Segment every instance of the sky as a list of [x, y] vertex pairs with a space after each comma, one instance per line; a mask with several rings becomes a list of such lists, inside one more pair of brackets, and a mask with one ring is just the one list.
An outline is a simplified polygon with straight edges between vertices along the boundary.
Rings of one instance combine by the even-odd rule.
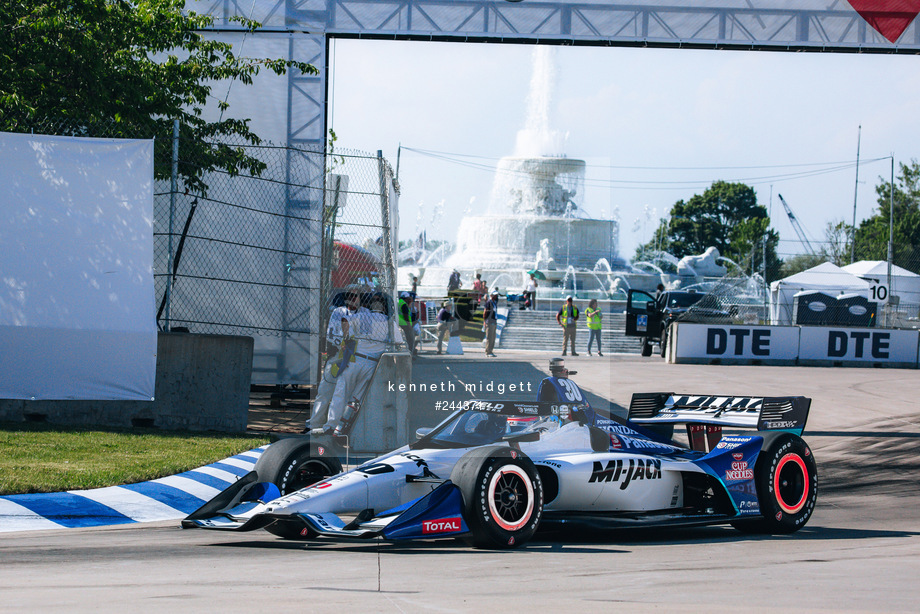
[[[753, 187], [780, 235], [779, 256], [786, 257], [805, 251], [776, 196], [781, 194], [817, 247], [829, 222], [853, 220], [855, 191], [857, 223], [875, 212], [878, 178], [889, 179], [892, 154], [897, 164], [920, 157], [920, 125], [916, 101], [920, 99], [920, 57], [905, 55], [807, 53], [598, 47], [552, 47], [555, 77], [550, 97], [549, 126], [560, 135], [557, 153], [587, 161], [583, 208], [590, 216], [620, 220], [620, 254], [629, 260], [676, 201], [701, 193], [715, 180], [740, 181]], [[487, 213], [497, 159], [514, 153], [517, 134], [524, 127], [534, 58], [533, 45], [380, 41], [336, 39], [331, 43], [328, 124], [338, 135], [337, 147], [382, 153], [398, 171], [400, 187], [400, 239], [412, 238], [423, 228], [429, 239], [454, 240], [461, 217]], [[856, 179], [857, 144], [860, 158], [858, 185]]]

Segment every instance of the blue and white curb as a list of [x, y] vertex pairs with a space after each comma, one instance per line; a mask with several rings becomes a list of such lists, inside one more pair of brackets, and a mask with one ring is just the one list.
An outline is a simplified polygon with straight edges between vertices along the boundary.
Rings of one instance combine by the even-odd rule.
[[0, 496], [0, 532], [103, 526], [180, 519], [194, 511], [252, 469], [267, 446], [263, 446], [190, 471], [142, 483], [66, 492]]

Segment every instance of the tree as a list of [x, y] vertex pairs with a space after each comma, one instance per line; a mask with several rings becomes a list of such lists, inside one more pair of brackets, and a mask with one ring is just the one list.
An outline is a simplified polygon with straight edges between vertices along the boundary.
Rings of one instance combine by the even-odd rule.
[[766, 267], [767, 279], [774, 279], [779, 271], [780, 262], [776, 254], [776, 247], [779, 239], [777, 231], [769, 229], [769, 219], [766, 208], [757, 204], [755, 191], [745, 184], [716, 181], [700, 195], [695, 195], [687, 201], [680, 200], [673, 205], [668, 219], [662, 220], [649, 243], [638, 246], [636, 258], [641, 259], [650, 252], [659, 250], [668, 252], [677, 258], [701, 253], [711, 246], [716, 247], [721, 255], [737, 263], [743, 270], [759, 272], [763, 269], [764, 255], [764, 242], [766, 242]]
[[[916, 273], [920, 268], [920, 202], [920, 164], [916, 159], [912, 159], [910, 165], [900, 163], [900, 172], [893, 187], [893, 203], [894, 207], [893, 228], [894, 248], [893, 263]], [[855, 233], [855, 253], [858, 260], [888, 260], [889, 224], [891, 207], [892, 183], [879, 177], [880, 182], [876, 187], [878, 209], [876, 213], [861, 222]]]
[[792, 256], [786, 259], [782, 263], [780, 272], [782, 278], [788, 277], [797, 273], [810, 269], [827, 261], [826, 257], [822, 254], [805, 253]]
[[[189, 191], [205, 191], [202, 175], [217, 168], [233, 175], [243, 171], [259, 174], [265, 165], [240, 148], [218, 143], [228, 137], [253, 145], [261, 141], [249, 128], [248, 120], [226, 119], [209, 122], [202, 117], [205, 105], [213, 101], [210, 88], [217, 80], [234, 79], [249, 85], [262, 68], [281, 74], [292, 67], [306, 73], [316, 73], [316, 68], [306, 63], [283, 60], [236, 57], [230, 44], [204, 38], [199, 32], [213, 24], [213, 17], [182, 12], [183, 0], [8, 0], [0, 14], [0, 131], [28, 131], [45, 122], [59, 122], [71, 127], [65, 133], [94, 135], [97, 130], [108, 136], [155, 138], [155, 176], [161, 180], [170, 176], [173, 119], [180, 120], [180, 160], [194, 160], [194, 164], [181, 164], [179, 171]], [[259, 27], [256, 22], [238, 19], [247, 28]], [[219, 109], [226, 110], [227, 104], [218, 100]]]
[[825, 229], [825, 241], [821, 249], [820, 254], [825, 258], [821, 261], [831, 262], [838, 266], [843, 266], [850, 263], [850, 251], [852, 231], [853, 226], [842, 220], [837, 220], [828, 222]]

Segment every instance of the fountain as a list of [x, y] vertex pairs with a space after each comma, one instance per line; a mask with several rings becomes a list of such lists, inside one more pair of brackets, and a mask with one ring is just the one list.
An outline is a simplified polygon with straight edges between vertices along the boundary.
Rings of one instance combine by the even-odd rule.
[[[619, 223], [615, 220], [590, 217], [583, 207], [586, 161], [561, 154], [564, 138], [549, 126], [550, 97], [555, 88], [551, 46], [536, 46], [524, 129], [518, 132], [513, 155], [501, 158], [497, 166], [488, 212], [478, 215], [468, 214], [460, 222], [453, 254], [448, 256], [443, 246], [432, 253], [416, 253], [410, 247], [400, 259], [399, 287], [408, 287], [411, 274], [419, 276], [422, 296], [443, 296], [451, 271], [460, 270], [465, 287], [469, 288], [476, 273], [480, 273], [490, 288], [498, 287], [516, 295], [527, 285], [527, 271], [537, 269], [545, 279], [538, 283], [537, 304], [548, 305], [540, 299], [557, 299], [571, 294], [580, 299], [591, 298], [625, 300], [627, 289], [636, 288], [651, 291], [660, 283], [677, 286], [698, 281], [694, 266], [710, 269], [717, 266], [710, 253], [681, 261], [667, 254], [660, 256], [678, 271], [676, 275], [663, 272], [660, 267], [654, 272], [633, 267], [620, 257], [618, 251]], [[432, 220], [441, 215], [443, 200], [436, 208]]]

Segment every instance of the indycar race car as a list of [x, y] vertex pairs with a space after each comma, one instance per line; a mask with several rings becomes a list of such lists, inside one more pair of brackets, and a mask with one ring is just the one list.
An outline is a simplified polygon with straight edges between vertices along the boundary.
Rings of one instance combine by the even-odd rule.
[[[523, 545], [539, 527], [559, 523], [581, 523], [593, 527], [670, 526], [727, 523], [744, 532], [791, 533], [803, 527], [812, 515], [817, 498], [817, 469], [810, 447], [801, 439], [811, 402], [805, 397], [744, 397], [684, 395], [669, 392], [634, 394], [626, 419], [594, 411], [559, 359], [553, 359], [552, 376], [541, 381], [537, 401], [478, 400], [467, 403], [432, 429], [421, 429], [417, 441], [343, 473], [334, 440], [289, 438], [270, 444], [252, 471], [182, 521], [182, 527], [246, 531], [260, 528], [287, 539], [383, 537], [390, 540], [464, 537], [476, 547], [507, 548]], [[678, 423], [686, 424], [688, 444], [679, 444], [667, 434]], [[723, 428], [757, 430], [750, 434], [722, 433]]]

